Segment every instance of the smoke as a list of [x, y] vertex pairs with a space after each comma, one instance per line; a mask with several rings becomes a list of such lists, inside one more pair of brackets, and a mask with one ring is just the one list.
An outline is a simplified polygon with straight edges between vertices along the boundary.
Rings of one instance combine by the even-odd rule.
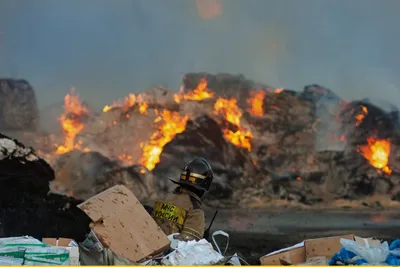
[[330, 88], [346, 99], [362, 98], [379, 99], [398, 105], [400, 81], [397, 74], [400, 69], [398, 58], [400, 43], [400, 2], [396, 0], [301, 0], [250, 0], [117, 0], [71, 0], [65, 1], [43, 0], [1, 0], [0, 5], [0, 76], [16, 76], [27, 79], [36, 89], [40, 107], [45, 107], [61, 100], [72, 85], [76, 87], [82, 98], [98, 109], [116, 98], [125, 96], [130, 92], [139, 92], [156, 85], [178, 87], [184, 73], [198, 71], [240, 73], [251, 79], [278, 87], [286, 87], [300, 90], [306, 84], [317, 83]]

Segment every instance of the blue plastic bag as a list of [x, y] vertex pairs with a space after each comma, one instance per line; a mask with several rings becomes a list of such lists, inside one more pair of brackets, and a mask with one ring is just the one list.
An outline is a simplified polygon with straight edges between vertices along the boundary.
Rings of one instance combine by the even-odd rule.
[[330, 265], [341, 265], [345, 264], [346, 265], [350, 264], [357, 265], [362, 265], [367, 263], [367, 261], [366, 260], [361, 258], [354, 253], [345, 249], [346, 248], [342, 248], [339, 253], [336, 253], [331, 259], [328, 263]]

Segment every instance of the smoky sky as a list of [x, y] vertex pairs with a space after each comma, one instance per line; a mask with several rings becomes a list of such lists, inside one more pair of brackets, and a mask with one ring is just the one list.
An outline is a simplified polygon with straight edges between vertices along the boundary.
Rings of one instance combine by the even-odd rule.
[[243, 74], [250, 79], [273, 86], [302, 90], [304, 85], [318, 83], [331, 89], [346, 99], [367, 98], [387, 101], [397, 105], [400, 98], [400, 81], [398, 74], [400, 70], [399, 50], [400, 46], [400, 0], [219, 0], [220, 12], [215, 18], [205, 19], [200, 16], [195, 0], [0, 0], [0, 76], [23, 78], [27, 80], [35, 87], [40, 106], [44, 107], [61, 101], [71, 86], [75, 86], [82, 98], [97, 108], [131, 92], [140, 92], [152, 86], [165, 86], [177, 88], [185, 72], [204, 71], [214, 73], [222, 72], [234, 74]]

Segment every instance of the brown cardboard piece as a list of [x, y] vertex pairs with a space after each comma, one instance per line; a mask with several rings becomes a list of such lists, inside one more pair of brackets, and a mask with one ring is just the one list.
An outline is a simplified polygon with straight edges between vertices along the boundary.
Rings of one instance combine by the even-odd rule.
[[325, 266], [329, 265], [327, 263], [328, 261], [326, 257], [325, 256], [321, 256], [319, 257], [314, 257], [308, 258], [306, 262], [298, 264], [295, 265], [299, 266]]
[[375, 245], [380, 245], [381, 243], [381, 241], [377, 239], [373, 238], [360, 238], [362, 237], [355, 236], [355, 241], [361, 245], [365, 246], [366, 244], [370, 245], [370, 246], [374, 244]]
[[169, 248], [170, 242], [168, 238], [140, 203], [131, 191], [122, 185], [116, 185], [87, 200], [78, 206], [83, 211], [93, 220], [91, 227], [105, 248], [109, 248], [119, 256], [124, 257], [133, 262], [137, 262], [149, 256], [165, 251]]
[[323, 238], [313, 239], [306, 240], [305, 242], [306, 258], [308, 258], [320, 256], [324, 256], [330, 259], [334, 254], [339, 252], [342, 247], [340, 240], [341, 238], [345, 239], [354, 240], [354, 234], [349, 234], [351, 235], [336, 236]]
[[305, 251], [304, 246], [300, 246], [302, 247], [299, 247], [280, 252], [272, 255], [267, 255], [260, 258], [261, 265], [282, 265], [282, 261], [292, 265], [305, 262], [306, 260]]
[[[347, 235], [321, 238], [305, 240], [302, 246], [297, 246], [293, 248], [289, 248], [277, 253], [264, 256], [260, 258], [261, 265], [283, 265], [284, 262], [286, 266], [289, 264], [294, 265], [325, 265], [328, 263], [320, 264], [323, 258], [330, 259], [335, 253], [339, 252], [342, 246], [340, 242], [340, 238], [355, 240], [355, 237], [352, 233], [351, 235]], [[318, 263], [308, 264], [310, 260], [314, 260], [318, 258]]]
[[71, 241], [73, 241], [73, 239], [63, 238], [43, 238], [42, 241], [52, 246], [57, 246], [68, 247]]

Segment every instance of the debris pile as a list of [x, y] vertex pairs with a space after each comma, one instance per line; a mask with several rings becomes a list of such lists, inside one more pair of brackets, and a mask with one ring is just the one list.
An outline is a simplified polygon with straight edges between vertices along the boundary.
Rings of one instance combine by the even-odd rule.
[[48, 237], [68, 236], [77, 240], [81, 240], [87, 232], [90, 219], [82, 212], [76, 206], [80, 201], [61, 195], [49, 193], [50, 189], [49, 184], [54, 178], [54, 171], [47, 162], [37, 156], [35, 151], [8, 137], [0, 134], [0, 236], [2, 237], [30, 235], [37, 238]]
[[400, 261], [400, 239], [393, 241], [389, 246], [388, 242], [379, 240], [372, 238], [362, 238], [349, 233], [348, 235], [336, 236], [313, 239], [309, 239], [290, 247], [272, 252], [260, 258], [261, 265], [317, 265], [321, 266], [336, 265], [390, 265], [388, 266], [398, 265]]
[[155, 184], [154, 177], [150, 173], [146, 174], [145, 168], [139, 165], [127, 166], [123, 166], [117, 161], [113, 161], [97, 152], [85, 152], [74, 150], [69, 153], [63, 154], [59, 157], [55, 165], [55, 176], [58, 178], [54, 181], [53, 185], [58, 191], [67, 193], [78, 199], [87, 199], [117, 184], [123, 184], [128, 188], [142, 201], [146, 199], [153, 198], [155, 193]]

